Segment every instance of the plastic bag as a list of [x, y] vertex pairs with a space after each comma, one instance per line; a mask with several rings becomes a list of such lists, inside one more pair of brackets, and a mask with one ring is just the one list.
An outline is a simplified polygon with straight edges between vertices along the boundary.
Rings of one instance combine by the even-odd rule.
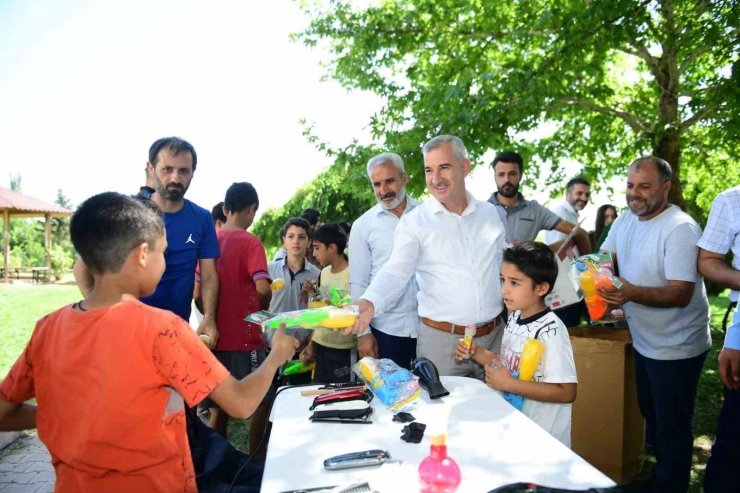
[[420, 389], [417, 377], [407, 370], [399, 366], [390, 359], [377, 359], [369, 357], [363, 357], [353, 368], [356, 374], [365, 381], [368, 387], [389, 410], [394, 412], [407, 411], [414, 408], [420, 400]]
[[263, 329], [277, 329], [283, 321], [287, 328], [297, 328], [310, 329], [321, 328], [340, 329], [352, 326], [359, 315], [359, 309], [357, 305], [349, 305], [342, 308], [328, 306], [312, 309], [307, 309], [281, 313], [261, 322]]
[[625, 319], [624, 311], [621, 305], [608, 305], [598, 292], [598, 288], [612, 286], [618, 289], [623, 285], [615, 276], [611, 267], [613, 265], [611, 255], [607, 252], [599, 252], [599, 253], [586, 255], [579, 257], [574, 264], [574, 266], [579, 284], [583, 292], [590, 319], [592, 324], [614, 323]]

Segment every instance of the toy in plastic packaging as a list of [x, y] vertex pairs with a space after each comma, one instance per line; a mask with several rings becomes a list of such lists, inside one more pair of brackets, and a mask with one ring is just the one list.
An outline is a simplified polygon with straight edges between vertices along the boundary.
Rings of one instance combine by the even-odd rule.
[[464, 337], [463, 342], [465, 347], [468, 352], [465, 355], [464, 359], [470, 359], [471, 356], [469, 352], [471, 348], [473, 339], [478, 331], [474, 325], [468, 325], [465, 329]]
[[314, 285], [313, 284], [308, 295], [308, 308], [316, 308], [329, 305], [341, 308], [347, 305], [351, 304], [351, 297], [347, 291], [333, 286], [323, 286], [319, 288]]
[[[512, 376], [520, 380], [527, 381], [531, 381], [535, 374], [537, 368], [545, 351], [545, 345], [536, 338], [539, 336], [539, 330], [533, 339], [528, 339], [523, 346], [519, 364], [519, 369], [511, 374]], [[521, 395], [505, 392], [503, 394], [506, 401], [522, 412], [526, 399]]]
[[353, 368], [356, 374], [364, 380], [368, 387], [389, 410], [394, 412], [411, 410], [417, 405], [420, 399], [420, 389], [417, 377], [407, 370], [399, 366], [390, 359], [377, 359], [369, 357], [364, 357]]
[[318, 328], [341, 329], [352, 326], [355, 322], [359, 315], [359, 309], [357, 305], [349, 305], [342, 308], [338, 308], [333, 306], [328, 306], [312, 309], [307, 309], [281, 313], [260, 323], [266, 329], [275, 329], [279, 328], [280, 324], [285, 323], [287, 328], [294, 328], [313, 329]]
[[610, 323], [624, 320], [624, 311], [620, 305], [609, 305], [598, 292], [598, 288], [609, 287], [621, 288], [622, 284], [613, 274], [611, 254], [607, 252], [599, 252], [599, 253], [586, 255], [579, 257], [574, 264], [578, 281], [583, 292], [590, 319], [592, 324]]

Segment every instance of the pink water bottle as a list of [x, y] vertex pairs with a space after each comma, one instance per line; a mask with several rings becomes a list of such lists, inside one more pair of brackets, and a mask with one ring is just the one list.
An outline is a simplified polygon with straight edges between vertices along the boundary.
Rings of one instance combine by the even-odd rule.
[[446, 444], [447, 438], [447, 422], [446, 415], [438, 430], [435, 430], [431, 438], [430, 455], [423, 460], [418, 469], [421, 488], [421, 493], [454, 493], [457, 489], [461, 481], [461, 472], [456, 462], [447, 455], [447, 448]]

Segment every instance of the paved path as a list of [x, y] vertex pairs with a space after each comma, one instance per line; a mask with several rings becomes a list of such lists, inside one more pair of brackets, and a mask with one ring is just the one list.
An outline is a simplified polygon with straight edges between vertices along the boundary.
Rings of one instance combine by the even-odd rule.
[[0, 453], [0, 493], [14, 493], [18, 492], [29, 493], [54, 493], [55, 473], [50, 461], [50, 454], [37, 435], [33, 434], [20, 439]]

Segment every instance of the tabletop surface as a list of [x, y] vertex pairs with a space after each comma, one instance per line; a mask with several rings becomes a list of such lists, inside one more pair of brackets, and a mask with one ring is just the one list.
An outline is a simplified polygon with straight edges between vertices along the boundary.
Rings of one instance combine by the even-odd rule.
[[[417, 470], [420, 463], [429, 454], [430, 436], [426, 432], [420, 444], [407, 443], [400, 439], [404, 424], [392, 422], [393, 415], [376, 397], [371, 403], [375, 411], [372, 425], [309, 422], [313, 397], [301, 397], [299, 393], [307, 387], [283, 390], [276, 399], [270, 419], [273, 423], [262, 484], [262, 493], [271, 493], [337, 485], [362, 479], [370, 480], [374, 490], [383, 493], [399, 491], [419, 491]], [[448, 428], [448, 455], [455, 460], [461, 469], [462, 479], [458, 492], [487, 492], [497, 487], [522, 481], [546, 486], [574, 489], [614, 486], [614, 482], [589, 464], [510, 405], [497, 393], [478, 380], [462, 377], [442, 377], [442, 382], [450, 392], [449, 396], [432, 401], [422, 389], [422, 402], [411, 412], [418, 422], [428, 424], [443, 413], [444, 403], [451, 409]], [[393, 459], [402, 460], [400, 464], [335, 471], [324, 470], [323, 461], [332, 456], [373, 449], [387, 450]]]

